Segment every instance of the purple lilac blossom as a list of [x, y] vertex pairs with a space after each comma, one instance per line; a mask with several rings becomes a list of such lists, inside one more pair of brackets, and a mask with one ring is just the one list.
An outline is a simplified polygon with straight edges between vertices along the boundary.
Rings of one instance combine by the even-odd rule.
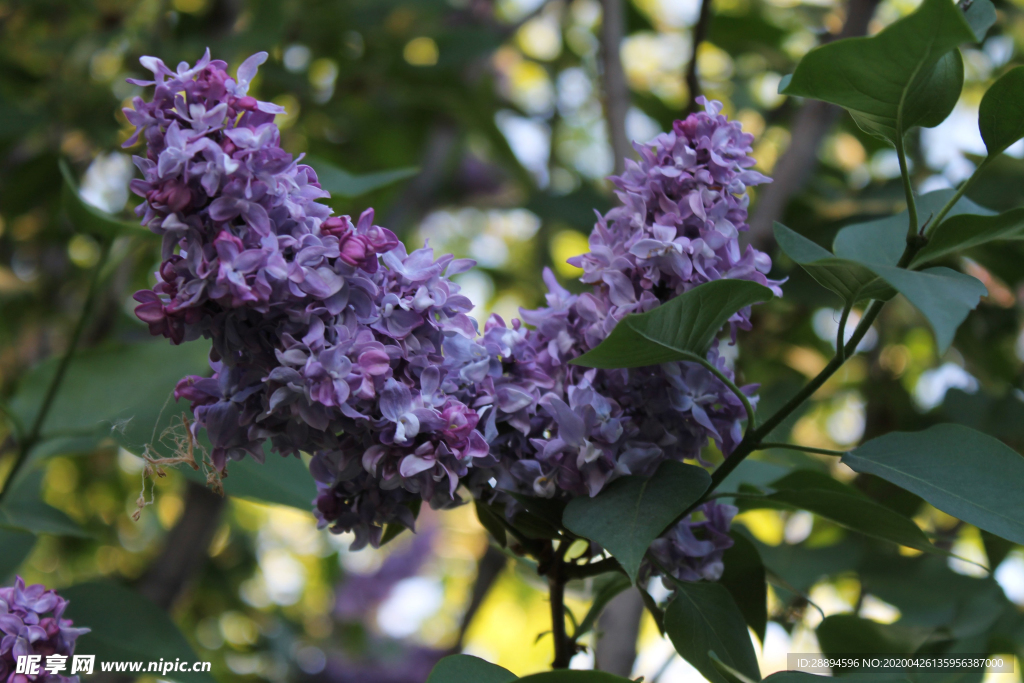
[[140, 60], [155, 78], [131, 83], [156, 87], [151, 102], [137, 97], [125, 114], [136, 129], [126, 146], [145, 140], [146, 156], [134, 158], [143, 177], [132, 182], [132, 190], [145, 199], [137, 211], [146, 226], [163, 237], [163, 257], [154, 288], [136, 293], [138, 317], [175, 344], [201, 337], [212, 339], [212, 377], [184, 377], [174, 393], [192, 402], [195, 435], [204, 428], [212, 446], [210, 457], [217, 471], [249, 454], [262, 462], [266, 441], [281, 455], [315, 454], [311, 469], [318, 483], [316, 510], [322, 525], [356, 534], [355, 547], [379, 543], [384, 523], [414, 524], [413, 503], [419, 498], [440, 509], [458, 503], [456, 488], [475, 460], [489, 456], [474, 410], [441, 390], [442, 345], [447, 336], [476, 336], [476, 323], [466, 315], [473, 305], [449, 278], [474, 264], [448, 255], [436, 259], [428, 247], [408, 253], [392, 232], [375, 224], [372, 208], [357, 219], [332, 215], [314, 170], [282, 149], [274, 117], [284, 109], [251, 97], [247, 89], [267, 55], [261, 52], [242, 62], [234, 79], [208, 51], [193, 67], [183, 62], [174, 72], [153, 56]]
[[[70, 657], [74, 654], [76, 638], [90, 630], [86, 628], [74, 628], [71, 620], [62, 618], [68, 603], [55, 592], [39, 584], [26, 586], [21, 577], [17, 577], [14, 586], [0, 588], [0, 681], [7, 683], [78, 683], [80, 677], [49, 673], [45, 670], [46, 658], [51, 655], [68, 656], [66, 671], [70, 671]], [[41, 655], [39, 675], [16, 674], [17, 657]]]
[[[747, 187], [769, 180], [751, 169], [750, 137], [713, 102], [638, 150], [639, 156], [615, 182], [622, 205], [598, 218], [587, 253], [574, 259], [591, 291], [571, 295], [546, 271], [547, 305], [507, 324], [494, 315], [480, 337], [468, 313], [472, 305], [449, 278], [473, 266], [424, 248], [409, 253], [391, 232], [373, 224], [372, 209], [355, 220], [330, 215], [314, 171], [281, 149], [273, 118], [282, 109], [247, 95], [265, 52], [247, 59], [234, 80], [208, 52], [193, 68], [183, 62], [174, 72], [154, 57], [141, 60], [154, 74], [155, 98], [149, 103], [137, 97], [127, 117], [138, 129], [127, 145], [144, 136], [148, 156], [135, 159], [144, 177], [131, 186], [146, 201], [138, 208], [145, 224], [164, 237], [163, 261], [153, 290], [136, 293], [139, 317], [173, 342], [210, 337], [213, 378], [187, 377], [180, 382], [175, 395], [192, 402], [194, 430], [206, 429], [217, 469], [248, 454], [262, 461], [265, 441], [283, 455], [312, 452], [311, 472], [318, 483], [317, 516], [334, 531], [355, 531], [354, 548], [379, 543], [386, 522], [413, 527], [417, 499], [439, 509], [459, 503], [456, 487], [465, 482], [477, 496], [513, 491], [546, 497], [594, 496], [619, 475], [650, 475], [663, 460], [700, 459], [701, 450], [712, 440], [727, 455], [740, 440], [743, 406], [725, 385], [698, 364], [680, 363], [630, 370], [599, 371], [567, 365], [569, 360], [595, 347], [627, 313], [646, 311], [704, 282], [725, 277], [753, 280], [779, 291], [779, 283], [767, 279], [771, 259], [750, 247], [741, 253], [737, 236], [746, 227]], [[683, 522], [698, 540], [728, 529], [731, 514], [717, 514], [712, 504], [705, 522]], [[717, 549], [696, 558], [696, 574], [710, 578], [722, 552]], [[732, 316], [731, 331], [749, 328], [749, 310]], [[731, 378], [732, 370], [713, 348], [708, 359]], [[692, 544], [675, 543], [684, 557]], [[756, 386], [741, 389], [753, 399]]]
[[[448, 388], [481, 414], [485, 436], [500, 464], [492, 470], [479, 469], [470, 476], [478, 495], [494, 495], [485, 483], [490, 476], [498, 483], [493, 489], [549, 498], [593, 497], [617, 477], [630, 474], [650, 476], [664, 460], [697, 460], [711, 441], [727, 456], [742, 439], [743, 402], [709, 371], [696, 363], [679, 362], [628, 370], [596, 370], [567, 364], [574, 358], [598, 345], [626, 314], [647, 311], [703, 283], [720, 278], [747, 279], [769, 287], [781, 296], [780, 282], [767, 279], [771, 258], [749, 246], [741, 253], [737, 236], [747, 228], [747, 187], [770, 180], [751, 168], [751, 136], [720, 113], [720, 103], [701, 100], [706, 109], [674, 124], [672, 131], [636, 148], [640, 161], [628, 160], [624, 175], [613, 179], [621, 205], [599, 218], [590, 238], [590, 252], [569, 260], [584, 271], [582, 279], [591, 289], [576, 296], [559, 285], [550, 271], [545, 271], [547, 307], [527, 312], [509, 325], [492, 315], [480, 340], [455, 337], [446, 341], [445, 362], [449, 377], [464, 384]], [[734, 509], [711, 502], [704, 507], [705, 520], [681, 522], [659, 541], [659, 554], [679, 577], [690, 580], [718, 578], [722, 553], [732, 543], [727, 534]], [[732, 380], [735, 373], [713, 346], [707, 359]], [[732, 333], [750, 327], [748, 308], [730, 319]], [[755, 385], [740, 387], [756, 406]], [[513, 516], [519, 507], [506, 499], [507, 509]]]

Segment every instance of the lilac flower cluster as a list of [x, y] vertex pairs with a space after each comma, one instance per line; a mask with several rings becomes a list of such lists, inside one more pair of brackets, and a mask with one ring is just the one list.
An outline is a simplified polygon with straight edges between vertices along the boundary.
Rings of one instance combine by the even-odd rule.
[[156, 87], [152, 102], [137, 98], [125, 114], [137, 130], [125, 145], [145, 139], [147, 156], [134, 159], [144, 178], [132, 182], [132, 190], [145, 199], [137, 211], [152, 231], [163, 236], [163, 259], [154, 289], [136, 293], [137, 314], [155, 333], [178, 343], [203, 336], [212, 339], [212, 378], [188, 377], [179, 382], [175, 396], [191, 401], [195, 433], [204, 428], [212, 446], [211, 459], [216, 471], [248, 454], [262, 461], [265, 441], [281, 454], [316, 453], [311, 469], [319, 484], [318, 515], [336, 531], [356, 531], [356, 546], [379, 542], [385, 522], [414, 523], [413, 502], [424, 499], [438, 509], [457, 503], [456, 488], [474, 460], [488, 456], [488, 447], [476, 427], [479, 414], [441, 389], [442, 345], [447, 336], [476, 336], [475, 322], [465, 314], [473, 305], [448, 278], [473, 266], [472, 261], [436, 258], [428, 247], [408, 254], [392, 232], [375, 225], [369, 209], [355, 222], [347, 216], [332, 216], [314, 170], [282, 150], [273, 117], [283, 109], [248, 96], [248, 89], [267, 53], [255, 54], [239, 66], [235, 79], [207, 52], [194, 67], [182, 62], [174, 72], [152, 56], [140, 60], [155, 78], [131, 83]]
[[[449, 278], [473, 267], [471, 261], [435, 256], [428, 247], [409, 253], [391, 232], [373, 224], [372, 209], [356, 220], [331, 214], [314, 171], [281, 149], [273, 118], [282, 109], [247, 95], [265, 52], [244, 61], [234, 79], [208, 52], [193, 68], [183, 62], [174, 72], [154, 57], [141, 60], [156, 78], [134, 84], [156, 86], [151, 103], [138, 98], [126, 115], [146, 142], [147, 156], [135, 160], [144, 177], [131, 186], [145, 200], [138, 210], [146, 225], [163, 237], [163, 259], [154, 289], [136, 293], [138, 316], [174, 344], [204, 336], [212, 340], [212, 378], [190, 377], [180, 381], [175, 394], [192, 403], [194, 433], [206, 429], [216, 470], [249, 454], [261, 461], [266, 441], [280, 454], [314, 453], [310, 471], [318, 482], [317, 515], [335, 531], [355, 531], [355, 547], [379, 543], [385, 523], [413, 526], [420, 500], [440, 509], [457, 503], [460, 482], [479, 497], [502, 497], [513, 516], [517, 508], [504, 492], [563, 498], [597, 495], [612, 479], [629, 474], [651, 475], [664, 460], [694, 460], [712, 440], [727, 455], [741, 439], [742, 402], [706, 368], [689, 362], [628, 370], [599, 371], [567, 364], [602, 341], [626, 314], [647, 311], [702, 283], [721, 278], [748, 279], [779, 290], [779, 283], [766, 279], [771, 260], [751, 247], [741, 253], [737, 235], [746, 228], [747, 187], [769, 180], [751, 169], [751, 137], [710, 103], [637, 151], [641, 157], [614, 181], [622, 205], [599, 217], [587, 253], [573, 259], [591, 290], [578, 295], [566, 291], [547, 270], [547, 305], [508, 323], [493, 315], [481, 336], [467, 313], [473, 305]], [[688, 519], [658, 542], [656, 555], [683, 579], [718, 577], [733, 510], [708, 503], [701, 519]], [[714, 347], [707, 359], [732, 379], [732, 370]], [[748, 310], [731, 319], [732, 330], [750, 327]], [[741, 389], [754, 400], [755, 386]]]
[[[74, 652], [76, 638], [90, 630], [86, 628], [74, 628], [71, 620], [62, 618], [68, 603], [55, 592], [40, 585], [27, 586], [19, 576], [14, 586], [0, 588], [0, 632], [3, 636], [0, 642], [0, 682], [9, 683], [78, 683], [79, 677], [50, 673], [45, 670], [46, 658], [52, 655], [71, 657]], [[36, 675], [16, 674], [17, 657], [41, 655], [40, 673]], [[65, 671], [70, 670], [70, 660], [64, 660], [67, 665]]]
[[[560, 286], [548, 270], [544, 277], [549, 289], [546, 308], [522, 313], [531, 330], [515, 319], [510, 326], [494, 315], [480, 341], [456, 338], [446, 341], [446, 369], [467, 383], [465, 402], [485, 415], [485, 436], [500, 464], [490, 473], [497, 481], [496, 489], [544, 497], [594, 496], [616, 477], [631, 474], [650, 476], [664, 460], [700, 460], [702, 449], [712, 440], [727, 455], [741, 439], [742, 402], [706, 368], [694, 363], [672, 363], [641, 369], [602, 371], [569, 365], [569, 361], [599, 344], [626, 314], [647, 311], [702, 283], [721, 278], [751, 279], [781, 294], [779, 283], [768, 279], [770, 257], [748, 246], [741, 255], [737, 236], [746, 227], [747, 187], [769, 180], [750, 168], [755, 162], [749, 155], [753, 138], [721, 114], [718, 102], [704, 102], [706, 110], [676, 122], [672, 131], [636, 148], [640, 162], [627, 161], [626, 173], [613, 179], [622, 205], [599, 217], [590, 239], [591, 251], [569, 261], [584, 270], [582, 281], [591, 285], [590, 291], [575, 296]], [[712, 503], [704, 506], [704, 520], [683, 522], [660, 541], [658, 555], [681, 579], [717, 578], [721, 571], [721, 554], [731, 544], [727, 532], [734, 509]], [[732, 380], [733, 372], [714, 347], [707, 359]], [[732, 329], [750, 327], [748, 309], [732, 318]], [[754, 385], [741, 388], [755, 404]], [[473, 475], [478, 482], [488, 474]]]

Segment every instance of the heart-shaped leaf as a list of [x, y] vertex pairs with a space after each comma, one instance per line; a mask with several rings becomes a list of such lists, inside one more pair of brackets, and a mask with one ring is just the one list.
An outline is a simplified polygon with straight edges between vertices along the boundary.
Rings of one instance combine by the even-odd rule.
[[574, 364], [598, 368], [627, 368], [648, 366], [671, 361], [688, 360], [704, 361], [714, 338], [732, 315], [753, 304], [769, 300], [773, 295], [770, 289], [753, 282], [734, 279], [722, 279], [702, 284], [645, 313], [628, 315], [618, 322], [611, 334], [595, 348], [570, 362]]
[[843, 456], [842, 461], [856, 471], [876, 475], [916, 494], [937, 508], [968, 523], [1019, 544], [1024, 542], [1024, 458], [997, 439], [964, 426], [952, 424], [940, 424], [920, 432], [893, 432], [869, 441]]
[[595, 497], [579, 497], [572, 500], [566, 508], [563, 518], [563, 525], [574, 533], [600, 544], [616, 558], [631, 578], [635, 581], [643, 558], [650, 544], [665, 531], [669, 524], [702, 496], [710, 484], [710, 476], [701, 468], [672, 461], [665, 461], [650, 478], [632, 475], [615, 480]]
[[[925, 0], [913, 13], [893, 23], [874, 36], [844, 39], [815, 48], [801, 60], [792, 76], [780, 89], [782, 93], [827, 101], [846, 108], [865, 131], [894, 143], [915, 125], [931, 127], [942, 122], [952, 110], [959, 96], [963, 81], [963, 62], [956, 48], [959, 44], [981, 40], [960, 9], [949, 0]], [[978, 25], [982, 38], [987, 27]]]

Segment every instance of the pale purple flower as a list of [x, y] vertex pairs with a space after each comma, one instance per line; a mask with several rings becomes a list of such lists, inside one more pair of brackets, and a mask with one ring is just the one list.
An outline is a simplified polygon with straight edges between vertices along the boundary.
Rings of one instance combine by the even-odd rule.
[[[80, 635], [90, 632], [88, 628], [75, 628], [71, 620], [62, 618], [68, 603], [55, 592], [38, 584], [27, 587], [21, 577], [17, 577], [14, 586], [0, 588], [0, 681], [7, 683], [26, 683], [31, 680], [40, 683], [78, 683], [79, 676], [46, 673], [44, 667], [48, 655], [62, 655], [70, 658], [74, 653], [75, 642]], [[39, 675], [15, 674], [18, 656], [41, 655]]]
[[152, 330], [176, 343], [201, 337], [211, 338], [213, 378], [185, 377], [175, 394], [192, 402], [194, 430], [205, 429], [212, 445], [211, 460], [218, 470], [247, 455], [262, 461], [265, 443], [283, 455], [312, 452], [319, 493], [316, 505], [322, 524], [356, 533], [356, 545], [378, 542], [385, 523], [412, 523], [411, 502], [419, 498], [438, 508], [457, 504], [456, 486], [474, 462], [489, 454], [476, 411], [444, 393], [440, 371], [446, 338], [476, 336], [476, 325], [466, 314], [472, 305], [444, 273], [464, 272], [471, 264], [423, 248], [408, 254], [392, 232], [376, 225], [370, 208], [355, 221], [346, 216], [332, 217], [314, 171], [283, 150], [273, 116], [284, 109], [255, 99], [248, 92], [266, 52], [249, 57], [230, 79], [226, 64], [207, 55], [194, 68], [182, 63], [174, 72], [153, 57], [142, 61], [155, 75], [153, 101], [135, 100], [129, 119], [146, 142], [146, 156], [135, 161], [143, 176], [131, 188], [145, 199], [138, 212], [147, 226], [164, 238], [162, 262], [154, 289], [137, 293], [138, 315]]

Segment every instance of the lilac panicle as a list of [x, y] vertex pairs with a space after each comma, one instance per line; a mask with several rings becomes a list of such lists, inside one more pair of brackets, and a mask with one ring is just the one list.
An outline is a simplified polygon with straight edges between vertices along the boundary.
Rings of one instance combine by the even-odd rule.
[[[771, 258], [751, 247], [740, 251], [738, 235], [747, 228], [747, 187], [770, 180], [751, 168], [751, 136], [720, 113], [720, 103], [702, 101], [706, 109], [675, 123], [672, 131], [636, 148], [640, 161], [628, 161], [624, 175], [613, 179], [621, 204], [599, 218], [589, 238], [590, 251], [569, 261], [583, 270], [582, 281], [592, 287], [578, 296], [561, 287], [550, 271], [546, 271], [547, 307], [527, 312], [509, 325], [492, 315], [481, 340], [451, 339], [445, 361], [450, 377], [459, 377], [467, 387], [464, 401], [483, 415], [484, 434], [500, 464], [490, 472], [480, 470], [471, 476], [481, 495], [488, 495], [487, 476], [497, 479], [496, 489], [543, 497], [595, 496], [614, 478], [631, 474], [650, 476], [664, 460], [700, 460], [702, 448], [713, 441], [727, 456], [742, 438], [741, 422], [746, 416], [742, 401], [708, 370], [696, 363], [680, 362], [627, 370], [598, 370], [569, 365], [569, 361], [601, 343], [626, 314], [647, 311], [703, 283], [722, 278], [747, 279], [769, 287], [781, 296], [780, 283], [767, 279]], [[732, 543], [727, 534], [732, 514], [727, 506], [706, 505], [707, 521], [686, 520], [667, 532], [659, 544], [659, 556], [677, 577], [689, 580], [718, 578], [722, 551]], [[707, 359], [732, 380], [735, 375], [715, 346]], [[730, 320], [732, 332], [750, 327], [748, 308]], [[755, 385], [740, 388], [756, 404]], [[506, 510], [518, 510], [510, 500]]]
[[331, 530], [356, 532], [355, 547], [379, 542], [384, 523], [413, 524], [412, 502], [419, 498], [440, 509], [457, 503], [456, 487], [476, 459], [489, 455], [474, 410], [441, 390], [443, 341], [449, 336], [476, 336], [476, 323], [466, 315], [472, 304], [449, 278], [471, 267], [473, 262], [435, 256], [428, 247], [408, 253], [392, 232], [375, 224], [372, 208], [356, 219], [331, 214], [314, 170], [282, 149], [274, 117], [284, 109], [249, 96], [248, 89], [267, 53], [255, 54], [240, 65], [235, 78], [207, 52], [193, 67], [183, 62], [174, 72], [153, 56], [140, 60], [155, 78], [132, 83], [155, 87], [152, 101], [137, 98], [125, 114], [137, 130], [125, 145], [145, 140], [146, 156], [134, 158], [142, 176], [131, 188], [145, 200], [137, 210], [144, 223], [163, 238], [163, 259], [154, 289], [138, 292], [136, 313], [155, 333], [178, 343], [203, 337], [211, 339], [213, 377], [187, 377], [178, 384], [175, 397], [189, 399], [196, 419], [192, 429], [204, 429], [212, 445], [211, 459], [218, 471], [249, 454], [262, 462], [265, 442], [282, 454], [314, 453], [311, 470], [318, 482], [317, 515]]
[[[26, 586], [21, 577], [17, 577], [14, 586], [0, 588], [0, 681], [7, 683], [78, 683], [79, 675], [50, 674], [45, 670], [46, 658], [51, 655], [67, 656], [65, 672], [72, 670], [70, 657], [74, 654], [76, 640], [81, 635], [89, 632], [89, 628], [75, 628], [71, 620], [62, 618], [68, 603], [55, 592], [39, 584]], [[17, 657], [41, 655], [40, 674], [31, 676], [16, 673]]]
[[[354, 219], [332, 215], [314, 171], [283, 150], [273, 116], [283, 110], [247, 94], [265, 52], [248, 58], [233, 77], [208, 53], [194, 66], [183, 63], [174, 72], [156, 58], [142, 58], [155, 79], [135, 83], [156, 88], [152, 102], [137, 98], [126, 115], [146, 145], [146, 157], [135, 157], [142, 176], [131, 188], [145, 200], [137, 211], [152, 231], [163, 236], [163, 260], [153, 289], [136, 293], [138, 317], [174, 343], [205, 337], [212, 341], [212, 378], [183, 378], [175, 394], [192, 402], [195, 430], [206, 429], [217, 470], [249, 454], [262, 461], [264, 444], [283, 454], [314, 453], [310, 469], [319, 487], [315, 514], [334, 531], [355, 531], [354, 547], [379, 543], [385, 523], [413, 526], [417, 500], [441, 509], [458, 503], [457, 486], [465, 483], [476, 496], [494, 497], [509, 491], [544, 497], [595, 496], [613, 479], [627, 474], [651, 475], [664, 460], [696, 460], [711, 441], [727, 455], [741, 439], [742, 402], [708, 370], [691, 362], [604, 372], [567, 363], [600, 343], [626, 314], [646, 311], [704, 282], [722, 278], [750, 279], [779, 291], [779, 283], [767, 279], [771, 259], [751, 247], [741, 252], [737, 235], [746, 228], [747, 187], [769, 180], [752, 169], [751, 139], [712, 102], [648, 144], [636, 146], [640, 159], [613, 181], [622, 204], [597, 220], [587, 253], [573, 259], [591, 290], [571, 295], [546, 271], [547, 305], [508, 323], [493, 315], [481, 336], [468, 313], [473, 305], [450, 279], [474, 264], [422, 248], [409, 253], [391, 232], [374, 224], [372, 209]], [[688, 520], [666, 533], [658, 554], [680, 578], [714, 578], [719, 570], [731, 516], [725, 506], [709, 506], [702, 521]], [[733, 371], [714, 347], [707, 359], [732, 379]], [[732, 332], [750, 327], [748, 309], [730, 319]], [[756, 386], [741, 388], [754, 403]]]

